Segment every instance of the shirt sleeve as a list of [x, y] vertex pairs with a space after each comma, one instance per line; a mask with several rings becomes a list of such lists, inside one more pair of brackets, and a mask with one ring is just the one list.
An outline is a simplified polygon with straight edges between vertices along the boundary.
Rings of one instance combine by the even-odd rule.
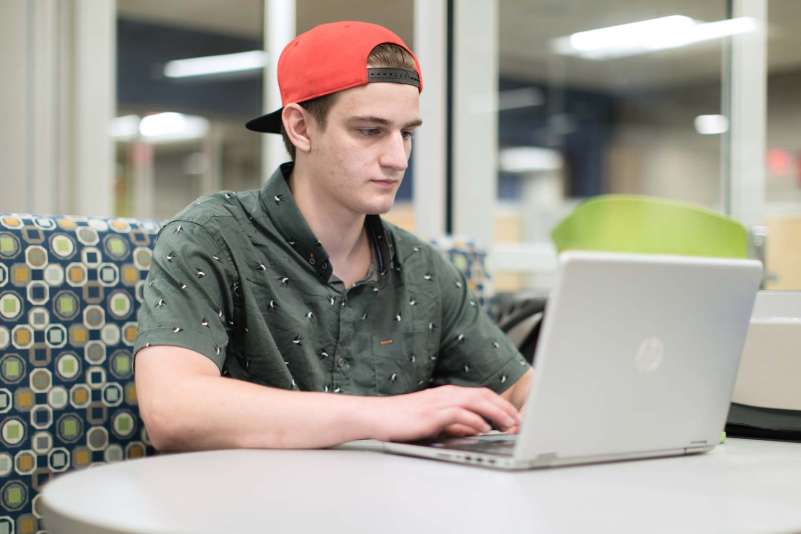
[[205, 355], [222, 371], [229, 338], [230, 325], [233, 317], [236, 278], [231, 259], [226, 248], [211, 236], [208, 231], [195, 222], [173, 220], [161, 229], [154, 249], [152, 266], [146, 282], [138, 315], [138, 334], [134, 348], [134, 355], [142, 348], [154, 345], [166, 345], [186, 348]]
[[434, 254], [434, 260], [442, 301], [442, 329], [440, 355], [434, 374], [435, 383], [465, 386], [481, 386], [490, 388], [497, 393], [501, 393], [513, 385], [530, 367], [511, 341], [487, 315], [469, 289], [464, 275], [453, 265], [439, 254]]

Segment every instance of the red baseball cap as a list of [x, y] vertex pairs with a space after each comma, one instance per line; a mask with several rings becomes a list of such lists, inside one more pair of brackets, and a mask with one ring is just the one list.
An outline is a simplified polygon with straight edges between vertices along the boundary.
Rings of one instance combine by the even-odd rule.
[[[278, 60], [277, 75], [283, 106], [292, 103], [299, 103], [333, 93], [374, 82], [387, 82], [414, 85], [421, 91], [423, 86], [419, 60], [400, 37], [383, 26], [360, 21], [341, 21], [319, 25], [295, 37], [283, 50]], [[395, 44], [409, 52], [414, 59], [416, 70], [393, 68], [368, 68], [368, 56], [375, 47], [387, 43]], [[283, 107], [273, 112], [253, 119], [245, 124], [248, 129], [260, 132], [281, 133]]]

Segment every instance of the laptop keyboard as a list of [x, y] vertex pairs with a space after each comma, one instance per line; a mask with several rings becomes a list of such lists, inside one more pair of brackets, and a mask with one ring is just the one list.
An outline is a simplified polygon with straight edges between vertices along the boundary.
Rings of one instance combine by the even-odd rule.
[[441, 441], [425, 443], [426, 445], [438, 448], [457, 450], [485, 454], [489, 454], [507, 456], [512, 456], [516, 442], [516, 436], [505, 436], [501, 437], [489, 436], [481, 436], [472, 438], [458, 438]]

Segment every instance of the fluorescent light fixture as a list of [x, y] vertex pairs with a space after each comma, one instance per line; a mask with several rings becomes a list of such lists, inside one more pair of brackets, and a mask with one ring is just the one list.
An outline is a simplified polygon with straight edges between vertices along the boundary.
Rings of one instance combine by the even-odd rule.
[[725, 133], [728, 129], [728, 120], [726, 116], [715, 114], [709, 115], [700, 115], [695, 118], [694, 123], [696, 131], [700, 134], [705, 135], [713, 135]]
[[112, 138], [116, 141], [131, 141], [137, 139], [146, 142], [154, 143], [192, 140], [204, 137], [208, 130], [208, 122], [205, 118], [172, 112], [165, 112], [146, 116], [142, 119], [137, 115], [129, 115], [118, 117], [112, 120], [111, 129]]
[[191, 140], [201, 138], [208, 132], [208, 122], [205, 118], [172, 112], [165, 112], [144, 117], [139, 124], [139, 133], [145, 141], [154, 143], [163, 142]]
[[498, 95], [498, 111], [541, 106], [544, 102], [544, 96], [540, 89], [533, 87], [525, 87], [527, 88], [512, 89], [500, 91]]
[[706, 23], [680, 14], [659, 18], [580, 32], [551, 41], [551, 47], [556, 53], [581, 57], [586, 59], [599, 60], [623, 57], [685, 46], [695, 43], [755, 31], [758, 27], [757, 21], [749, 17], [742, 17]]
[[261, 70], [267, 63], [267, 53], [258, 49], [251, 51], [229, 54], [184, 59], [169, 61], [164, 67], [164, 76], [171, 78], [179, 78], [196, 77], [238, 73]]
[[544, 96], [540, 89], [533, 87], [504, 90], [494, 93], [484, 93], [472, 95], [468, 100], [470, 113], [478, 114], [485, 113], [494, 113], [501, 111], [541, 106], [544, 102]]
[[563, 159], [561, 153], [554, 149], [529, 146], [511, 147], [500, 150], [499, 157], [499, 166], [502, 171], [513, 173], [520, 173], [542, 171], [553, 171], [560, 170], [563, 166]]
[[738, 17], [740, 18], [728, 19], [707, 23], [702, 23], [698, 22], [687, 35], [681, 36], [675, 42], [671, 42], [669, 47], [678, 47], [700, 42], [756, 31], [759, 28], [756, 19], [749, 17]]

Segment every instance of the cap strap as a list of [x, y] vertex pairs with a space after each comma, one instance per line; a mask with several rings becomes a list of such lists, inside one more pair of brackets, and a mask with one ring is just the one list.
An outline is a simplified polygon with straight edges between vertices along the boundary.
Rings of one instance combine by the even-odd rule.
[[412, 85], [419, 88], [420, 84], [419, 76], [416, 71], [399, 68], [368, 68], [368, 82], [385, 82], [398, 83]]

